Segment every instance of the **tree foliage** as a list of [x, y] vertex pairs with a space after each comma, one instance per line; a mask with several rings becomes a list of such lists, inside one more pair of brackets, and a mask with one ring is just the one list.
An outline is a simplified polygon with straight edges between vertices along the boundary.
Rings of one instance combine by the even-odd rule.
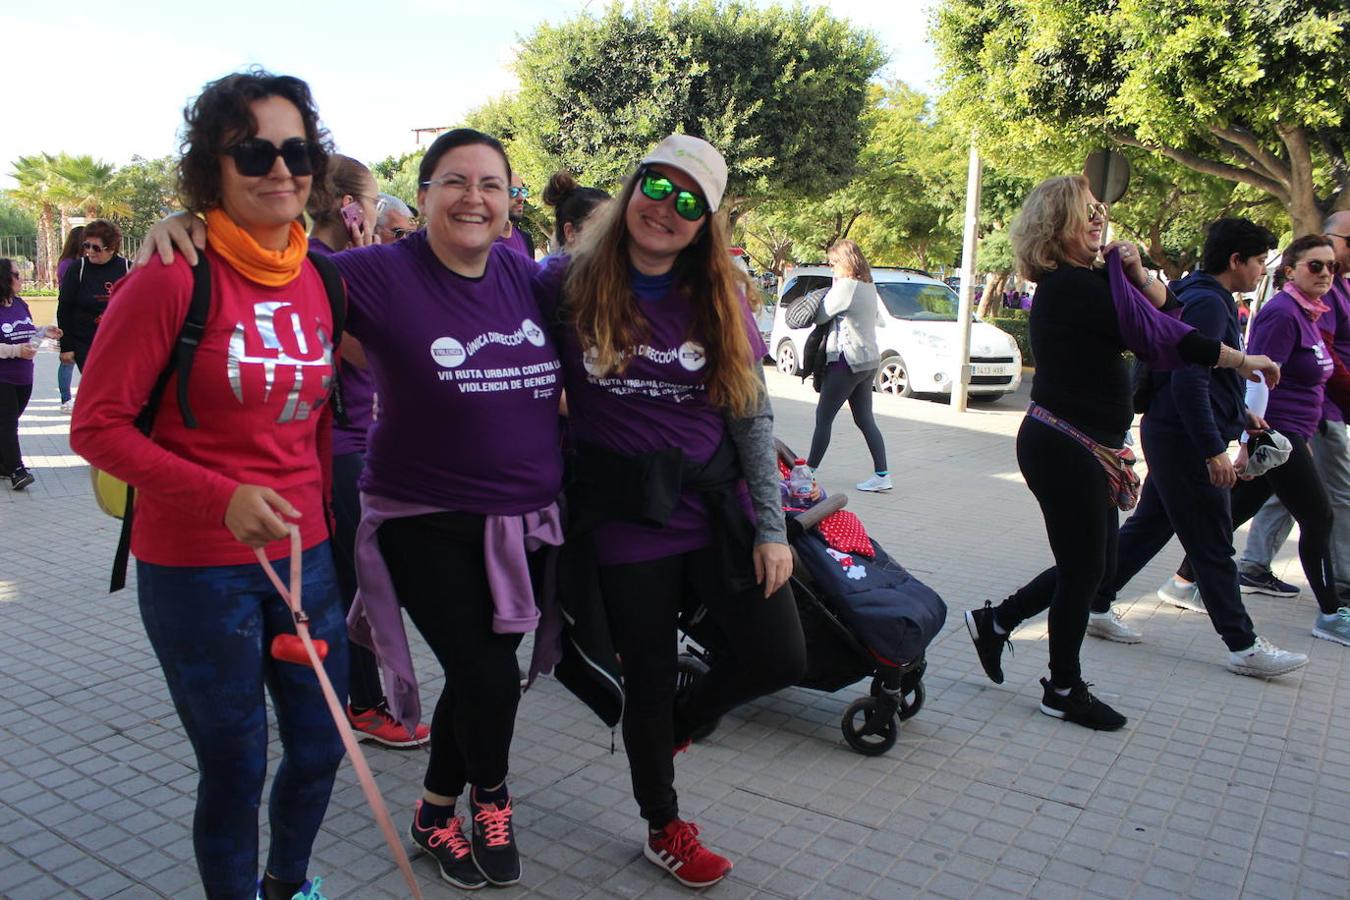
[[177, 160], [171, 156], [149, 159], [134, 155], [130, 163], [118, 171], [125, 210], [112, 216], [125, 234], [139, 240], [163, 217], [181, 208], [177, 193]]
[[1350, 55], [1350, 14], [1343, 0], [943, 0], [935, 15], [932, 32], [946, 76], [945, 105], [963, 122], [979, 131], [981, 146], [996, 163], [1058, 163], [1061, 171], [1075, 171], [1087, 150], [1108, 143], [1137, 147], [1188, 168], [1271, 196], [1282, 206], [1297, 233], [1318, 228], [1324, 211], [1350, 208], [1350, 119], [1350, 81], [1345, 78], [1345, 61]]
[[731, 206], [773, 191], [819, 197], [849, 182], [864, 137], [860, 119], [866, 105], [867, 81], [885, 61], [875, 37], [823, 11], [802, 6], [757, 8], [739, 0], [698, 0], [677, 6], [652, 0], [631, 6], [614, 3], [598, 16], [587, 14], [558, 25], [544, 24], [525, 39], [516, 66], [522, 89], [517, 100], [491, 111], [515, 147], [525, 146], [548, 167], [571, 169], [582, 183], [612, 188], [659, 139], [675, 131], [700, 135], [718, 147], [729, 163]]

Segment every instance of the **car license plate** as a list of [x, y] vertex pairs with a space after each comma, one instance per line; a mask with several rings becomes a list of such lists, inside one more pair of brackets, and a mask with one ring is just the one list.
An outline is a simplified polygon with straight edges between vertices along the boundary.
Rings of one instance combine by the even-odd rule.
[[1010, 367], [1001, 365], [973, 365], [971, 374], [981, 376], [1008, 375]]

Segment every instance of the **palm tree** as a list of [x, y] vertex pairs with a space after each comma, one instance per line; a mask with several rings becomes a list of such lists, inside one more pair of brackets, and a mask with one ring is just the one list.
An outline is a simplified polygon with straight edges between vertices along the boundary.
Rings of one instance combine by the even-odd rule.
[[35, 265], [35, 279], [42, 284], [53, 287], [55, 279], [55, 260], [59, 257], [61, 237], [57, 230], [57, 220], [60, 213], [59, 201], [53, 189], [57, 178], [54, 171], [55, 158], [45, 153], [18, 157], [11, 174], [19, 186], [9, 192], [11, 198], [20, 205], [38, 214], [38, 235]]
[[87, 155], [73, 156], [63, 153], [53, 159], [51, 168], [54, 175], [53, 189], [57, 203], [65, 210], [78, 211], [87, 218], [125, 216], [131, 212], [126, 182], [114, 165]]

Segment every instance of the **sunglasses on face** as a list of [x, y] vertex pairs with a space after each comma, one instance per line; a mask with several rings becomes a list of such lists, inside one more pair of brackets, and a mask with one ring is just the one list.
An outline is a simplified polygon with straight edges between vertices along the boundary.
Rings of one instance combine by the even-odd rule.
[[518, 187], [512, 186], [509, 190], [509, 195], [511, 199], [521, 199], [528, 198], [530, 194], [529, 188], [524, 186]]
[[100, 245], [89, 242], [84, 242], [81, 246], [84, 251], [99, 253], [104, 252], [104, 247]]
[[1334, 275], [1339, 271], [1339, 265], [1337, 261], [1325, 262], [1321, 260], [1306, 260], [1306, 265], [1310, 273], [1314, 275], [1320, 275], [1325, 269]]
[[393, 228], [389, 232], [394, 236], [395, 240], [400, 240], [409, 235], [415, 233], [415, 229]]
[[267, 175], [272, 169], [278, 156], [282, 158], [290, 174], [294, 176], [307, 176], [313, 174], [319, 150], [317, 146], [302, 138], [289, 138], [278, 147], [271, 142], [260, 138], [247, 138], [227, 148], [223, 151], [233, 158], [240, 175], [248, 177], [261, 177]]
[[659, 202], [674, 194], [674, 204], [676, 213], [682, 218], [692, 222], [697, 221], [706, 214], [708, 207], [707, 201], [702, 197], [688, 190], [678, 189], [668, 177], [651, 171], [644, 171], [641, 176], [640, 187], [641, 193], [649, 199]]
[[1107, 204], [1100, 202], [1092, 202], [1087, 204], [1088, 221], [1104, 220], [1107, 214], [1108, 209]]

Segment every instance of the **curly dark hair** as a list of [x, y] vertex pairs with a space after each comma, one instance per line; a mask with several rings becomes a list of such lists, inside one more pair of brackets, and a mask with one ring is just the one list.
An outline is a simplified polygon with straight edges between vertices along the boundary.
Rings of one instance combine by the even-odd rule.
[[14, 261], [8, 258], [0, 258], [0, 305], [10, 306], [15, 293], [12, 282], [13, 273], [18, 270]]
[[114, 223], [102, 218], [89, 221], [84, 227], [84, 238], [96, 238], [102, 241], [104, 247], [116, 254], [121, 250], [122, 235], [121, 231]]
[[312, 94], [306, 82], [292, 76], [275, 75], [259, 67], [253, 67], [244, 72], [234, 73], [207, 84], [200, 95], [184, 110], [185, 125], [180, 150], [178, 193], [186, 209], [199, 214], [219, 204], [221, 197], [219, 157], [224, 148], [256, 134], [257, 126], [250, 109], [251, 103], [274, 96], [288, 100], [298, 109], [304, 125], [306, 139], [316, 147], [311, 195], [328, 190], [328, 159], [333, 150], [331, 138], [320, 122]]

